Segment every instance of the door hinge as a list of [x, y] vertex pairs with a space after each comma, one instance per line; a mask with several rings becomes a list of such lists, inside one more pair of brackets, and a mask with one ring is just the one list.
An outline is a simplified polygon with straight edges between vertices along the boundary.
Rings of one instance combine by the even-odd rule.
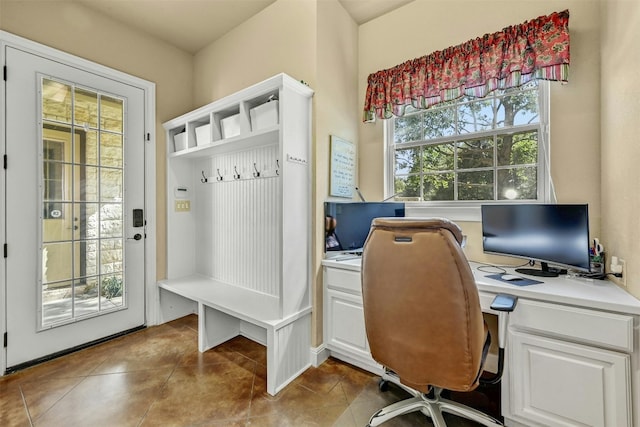
[[7, 165], [8, 163], [7, 159], [7, 155], [5, 154], [4, 153], [3, 160], [3, 165], [5, 170], [7, 169]]
[[3, 66], [3, 77], [4, 81], [7, 81], [7, 66], [5, 66], [7, 65]]
[[5, 242], [4, 246], [3, 244], [4, 258], [7, 258], [8, 254], [8, 246]]
[[146, 136], [146, 140], [149, 141], [150, 141], [150, 133], [147, 133]]
[[4, 348], [7, 348], [8, 340], [8, 335], [6, 331], [4, 334], [4, 340], [3, 338], [4, 344]]

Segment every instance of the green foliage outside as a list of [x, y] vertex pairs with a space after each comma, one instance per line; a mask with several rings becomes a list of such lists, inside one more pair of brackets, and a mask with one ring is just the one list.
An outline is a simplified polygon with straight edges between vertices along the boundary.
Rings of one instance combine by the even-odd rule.
[[[532, 90], [516, 89], [495, 94], [482, 99], [463, 98], [459, 103], [453, 102], [395, 119], [394, 135], [396, 147], [395, 160], [395, 191], [400, 199], [409, 200], [449, 201], [455, 199], [456, 183], [457, 178], [457, 200], [503, 200], [508, 198], [523, 199], [537, 199], [538, 131], [530, 129], [518, 131], [518, 126], [538, 123], [539, 119], [537, 100], [538, 92], [536, 87]], [[435, 139], [439, 139], [431, 145], [410, 144]], [[476, 132], [483, 132], [488, 136], [474, 137]], [[500, 128], [509, 128], [509, 133], [500, 133]], [[497, 194], [494, 193], [494, 181], [497, 181]], [[412, 146], [404, 148], [403, 144]]]
[[106, 298], [109, 299], [122, 296], [123, 286], [123, 282], [121, 278], [116, 276], [110, 276], [102, 280], [101, 295]]

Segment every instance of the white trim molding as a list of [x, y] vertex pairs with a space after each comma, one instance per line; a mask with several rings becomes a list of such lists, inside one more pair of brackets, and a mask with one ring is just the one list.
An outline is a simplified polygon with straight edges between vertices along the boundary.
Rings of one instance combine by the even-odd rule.
[[311, 347], [310, 352], [311, 356], [310, 360], [313, 367], [318, 367], [327, 360], [330, 356], [330, 352], [323, 343], [318, 347]]

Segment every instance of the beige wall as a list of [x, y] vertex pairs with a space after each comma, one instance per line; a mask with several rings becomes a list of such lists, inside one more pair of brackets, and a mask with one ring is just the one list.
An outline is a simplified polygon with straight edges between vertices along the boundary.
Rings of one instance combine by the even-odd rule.
[[316, 12], [315, 1], [278, 0], [210, 45], [204, 48], [195, 55], [194, 70], [194, 107], [204, 105], [282, 72], [286, 73], [298, 80], [305, 80], [313, 89], [316, 77], [316, 57], [315, 53], [316, 35]]
[[640, 2], [633, 0], [609, 0], [603, 3], [601, 49], [602, 75], [602, 218], [602, 236], [609, 254], [614, 254], [626, 260], [628, 286], [631, 293], [640, 299], [640, 223], [639, 219], [640, 205], [640, 141], [638, 137], [640, 130], [640, 87], [637, 83], [637, 77], [640, 64]]
[[[592, 234], [599, 235], [601, 203], [600, 176], [600, 125], [599, 12], [600, 2], [595, 0], [555, 1], [417, 0], [397, 10], [359, 27], [359, 98], [363, 103], [368, 75], [381, 69], [389, 68], [405, 61], [456, 45], [484, 34], [498, 31], [507, 26], [566, 9], [570, 9], [571, 63], [569, 84], [552, 83], [551, 91], [551, 170], [558, 201], [566, 203], [589, 203]], [[373, 124], [361, 124], [359, 132], [360, 148], [360, 185], [369, 200], [383, 199], [383, 126], [380, 120]], [[470, 259], [513, 263], [513, 259], [489, 258], [482, 253], [480, 223], [461, 223], [464, 232], [469, 235], [467, 253]]]
[[324, 202], [329, 194], [329, 170], [330, 136], [335, 135], [352, 142], [357, 146], [358, 118], [357, 110], [359, 104], [357, 96], [357, 40], [358, 34], [357, 25], [337, 0], [323, 0], [318, 2], [317, 78], [314, 110], [315, 124], [314, 210], [313, 283], [314, 308], [313, 315], [314, 328], [313, 333], [313, 343], [316, 347], [322, 343], [322, 324], [323, 302], [321, 262], [324, 254]]
[[166, 153], [165, 135], [161, 123], [193, 108], [192, 89], [193, 61], [192, 56], [170, 45], [127, 27], [76, 3], [63, 1], [23, 1], [1, 0], [0, 29], [150, 81], [156, 83], [156, 140], [157, 200], [156, 204], [157, 224], [157, 278], [164, 278], [166, 274], [166, 193], [165, 187]]

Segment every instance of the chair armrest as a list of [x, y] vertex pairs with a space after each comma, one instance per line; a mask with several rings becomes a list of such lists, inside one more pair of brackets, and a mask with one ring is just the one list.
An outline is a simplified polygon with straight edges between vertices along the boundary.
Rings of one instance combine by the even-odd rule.
[[498, 371], [492, 378], [481, 378], [480, 383], [484, 385], [490, 385], [498, 383], [501, 379], [504, 366], [504, 349], [506, 340], [506, 336], [508, 324], [508, 317], [510, 312], [513, 312], [517, 304], [518, 297], [506, 294], [497, 294], [490, 307], [491, 309], [499, 312], [498, 315]]
[[498, 338], [498, 345], [500, 349], [504, 349], [505, 342], [508, 323], [508, 313], [513, 312], [517, 304], [518, 297], [507, 294], [497, 294], [490, 306], [491, 309], [499, 312], [498, 317], [498, 325], [499, 329]]

